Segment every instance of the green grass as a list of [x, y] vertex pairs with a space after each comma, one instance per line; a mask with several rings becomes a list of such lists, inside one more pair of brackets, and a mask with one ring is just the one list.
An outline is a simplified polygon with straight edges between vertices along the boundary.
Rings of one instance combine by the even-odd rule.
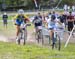
[[50, 46], [50, 48], [43, 46], [39, 46], [32, 44], [26, 44], [25, 46], [21, 45], [11, 44], [13, 43], [8, 43], [0, 42], [0, 59], [61, 59], [59, 58], [64, 59], [75, 59], [75, 48], [74, 44], [70, 44], [67, 48], [62, 48], [61, 51], [56, 50], [52, 50]]
[[4, 27], [2, 22], [0, 22], [0, 33], [6, 36], [11, 36], [15, 34], [16, 30], [15, 26], [14, 26], [13, 22], [9, 22], [8, 25], [7, 29], [5, 28]]
[[[4, 35], [9, 37], [10, 36], [14, 36], [16, 32], [16, 27], [13, 22], [8, 22], [8, 24], [7, 29], [5, 29], [2, 22], [0, 22], [0, 33]], [[34, 26], [33, 26], [32, 22], [31, 24], [30, 22], [31, 26], [28, 26], [27, 29], [29, 31], [33, 31]]]

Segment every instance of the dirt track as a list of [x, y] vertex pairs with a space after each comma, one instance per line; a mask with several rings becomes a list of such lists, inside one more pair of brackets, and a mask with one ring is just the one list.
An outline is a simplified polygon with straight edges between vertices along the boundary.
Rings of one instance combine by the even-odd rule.
[[8, 38], [4, 37], [6, 36], [0, 35], [0, 41], [7, 42], [8, 42]]
[[[12, 36], [6, 37], [2, 35], [0, 35], [0, 41], [6, 42], [10, 42], [15, 43], [16, 40], [14, 39], [16, 39], [15, 36], [11, 37]], [[30, 43], [35, 43], [36, 45], [37, 41], [35, 39], [35, 37], [33, 33], [34, 32], [28, 32], [28, 34], [27, 41], [25, 42]], [[62, 42], [66, 42], [69, 36], [68, 33], [64, 33], [64, 40], [63, 38]], [[75, 43], [75, 35], [73, 38], [73, 35], [70, 39], [70, 43]], [[44, 41], [45, 44], [49, 44], [49, 42], [48, 38], [45, 38]]]

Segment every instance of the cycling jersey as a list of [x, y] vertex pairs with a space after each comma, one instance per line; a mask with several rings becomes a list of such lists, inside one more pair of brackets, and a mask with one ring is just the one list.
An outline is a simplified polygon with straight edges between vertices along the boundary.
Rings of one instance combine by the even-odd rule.
[[17, 15], [14, 17], [16, 25], [20, 25], [19, 26], [23, 23], [24, 20], [25, 24], [27, 20], [28, 22], [28, 17], [24, 15]]
[[35, 16], [33, 22], [35, 26], [35, 27], [40, 26], [42, 26], [42, 17], [40, 16]]
[[[14, 18], [16, 21], [17, 16], [18, 18], [18, 13]], [[22, 15], [26, 18], [29, 18], [25, 15]]]
[[48, 29], [54, 29], [55, 27], [55, 20], [50, 20], [53, 18], [49, 17], [50, 18], [47, 17], [45, 18], [48, 24]]
[[55, 22], [51, 21], [49, 21], [48, 24], [48, 28], [50, 29], [54, 29], [55, 27]]

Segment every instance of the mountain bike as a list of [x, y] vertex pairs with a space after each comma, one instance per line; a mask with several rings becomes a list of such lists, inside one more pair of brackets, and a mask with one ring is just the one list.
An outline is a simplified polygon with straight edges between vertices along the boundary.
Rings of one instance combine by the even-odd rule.
[[52, 49], [57, 48], [60, 52], [61, 46], [61, 42], [60, 31], [54, 31], [53, 35], [52, 44]]
[[30, 26], [30, 24], [21, 24], [18, 37], [18, 40], [17, 41], [19, 45], [21, 43], [21, 39], [23, 39], [23, 44], [25, 45], [26, 44], [27, 36], [27, 26]]
[[38, 26], [36, 29], [35, 39], [36, 39], [39, 44], [41, 41], [42, 45], [44, 43], [42, 30], [42, 26]]

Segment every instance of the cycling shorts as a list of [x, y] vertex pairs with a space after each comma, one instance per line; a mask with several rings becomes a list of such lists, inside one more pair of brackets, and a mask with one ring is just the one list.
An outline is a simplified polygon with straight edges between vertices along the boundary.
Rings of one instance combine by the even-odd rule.
[[48, 29], [51, 30], [55, 29], [56, 28], [55, 24], [48, 24]]
[[48, 27], [49, 30], [53, 30], [57, 27], [53, 26]]

